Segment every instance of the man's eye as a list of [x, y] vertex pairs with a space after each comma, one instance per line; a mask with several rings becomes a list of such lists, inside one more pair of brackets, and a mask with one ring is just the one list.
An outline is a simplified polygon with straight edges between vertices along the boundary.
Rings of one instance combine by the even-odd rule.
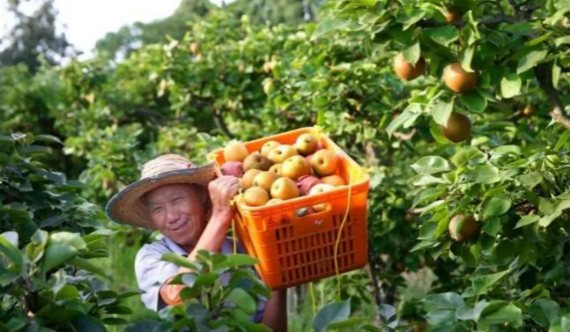
[[162, 212], [162, 208], [158, 207], [156, 209], [155, 207], [152, 211], [153, 214], [156, 214]]
[[175, 198], [173, 201], [174, 204], [180, 203], [182, 200], [182, 198], [178, 197], [180, 198]]

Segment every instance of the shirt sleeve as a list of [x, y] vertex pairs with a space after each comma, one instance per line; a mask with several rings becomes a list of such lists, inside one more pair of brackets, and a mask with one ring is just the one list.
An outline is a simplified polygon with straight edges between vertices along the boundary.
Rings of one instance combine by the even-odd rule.
[[159, 245], [151, 244], [146, 244], [138, 252], [135, 259], [135, 272], [139, 288], [142, 292], [141, 298], [146, 307], [155, 311], [162, 309], [165, 305], [160, 298], [160, 287], [171, 277], [177, 274], [179, 267], [175, 264], [161, 260], [162, 254], [169, 252], [167, 248], [163, 248]]

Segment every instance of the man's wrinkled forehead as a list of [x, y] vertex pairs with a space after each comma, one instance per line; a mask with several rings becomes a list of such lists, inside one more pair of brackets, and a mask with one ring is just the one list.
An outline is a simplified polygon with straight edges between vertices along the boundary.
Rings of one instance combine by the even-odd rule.
[[144, 195], [141, 198], [145, 204], [145, 205], [149, 206], [157, 204], [161, 201], [165, 200], [169, 200], [175, 198], [174, 196], [184, 194], [189, 194], [196, 193], [197, 189], [191, 184], [167, 184], [156, 188], [148, 192]]

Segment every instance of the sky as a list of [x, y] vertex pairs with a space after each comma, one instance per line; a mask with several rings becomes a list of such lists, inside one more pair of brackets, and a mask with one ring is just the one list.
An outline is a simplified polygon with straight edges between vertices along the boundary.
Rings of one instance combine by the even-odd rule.
[[[131, 24], [138, 21], [143, 22], [149, 22], [170, 16], [177, 8], [181, 0], [55, 0], [54, 3], [59, 12], [58, 21], [69, 42], [77, 49], [86, 53], [81, 58], [86, 58], [90, 56], [97, 40], [105, 36], [106, 32], [115, 32], [125, 25]], [[0, 0], [0, 36], [4, 36], [14, 22], [7, 11], [7, 0]], [[32, 12], [38, 1], [31, 1], [23, 10]], [[221, 0], [217, 0], [212, 3], [221, 3]]]

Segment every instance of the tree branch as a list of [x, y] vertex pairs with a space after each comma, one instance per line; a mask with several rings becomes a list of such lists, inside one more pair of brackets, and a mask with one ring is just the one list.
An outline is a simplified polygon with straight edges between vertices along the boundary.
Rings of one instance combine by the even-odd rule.
[[552, 111], [549, 113], [553, 120], [557, 122], [563, 126], [570, 131], [570, 118], [564, 111], [564, 106], [559, 96], [557, 91], [554, 87], [552, 83], [552, 77], [550, 69], [546, 63], [536, 65], [534, 71], [540, 86], [546, 93], [553, 107]]
[[216, 125], [224, 134], [230, 138], [235, 138], [234, 134], [230, 132], [223, 118], [222, 112], [221, 108], [220, 110], [214, 110], [213, 114]]

